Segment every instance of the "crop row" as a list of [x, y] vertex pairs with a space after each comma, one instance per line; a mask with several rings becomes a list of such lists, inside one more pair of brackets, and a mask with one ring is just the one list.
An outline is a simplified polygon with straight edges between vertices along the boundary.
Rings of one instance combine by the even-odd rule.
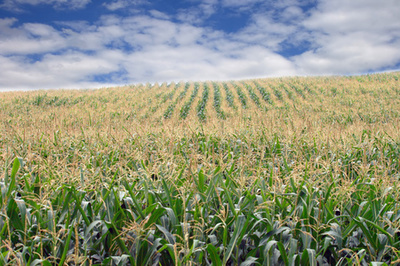
[[[161, 104], [162, 104], [170, 100], [172, 100], [176, 92], [180, 86], [181, 85], [180, 83], [176, 83], [172, 91], [162, 96], [162, 99]], [[173, 83], [170, 83], [167, 88], [169, 88], [172, 84]]]
[[270, 86], [272, 89], [274, 93], [274, 95], [279, 99], [277, 100], [283, 101], [283, 96], [281, 91], [274, 86]]
[[260, 107], [261, 109], [261, 104], [259, 98], [251, 86], [245, 83], [242, 84], [246, 87], [250, 97], [259, 109]]
[[[296, 101], [296, 106], [300, 105], [299, 99], [312, 102], [318, 101], [322, 101], [322, 94], [325, 98], [339, 103], [339, 104], [355, 108], [358, 104], [352, 99], [348, 97], [351, 95], [356, 96], [352, 90], [339, 84], [332, 85], [332, 79], [321, 79], [321, 86], [317, 86], [310, 83], [305, 80], [299, 78], [290, 80], [280, 79], [268, 84], [263, 84], [258, 81], [245, 82], [215, 83], [219, 89], [214, 88], [214, 106], [217, 117], [222, 118], [226, 117], [230, 111], [224, 109], [222, 114], [221, 103], [226, 100], [227, 106], [236, 111], [238, 103], [244, 109], [249, 108], [249, 99], [254, 105], [263, 110], [269, 110], [271, 105], [273, 109], [288, 109], [290, 100], [291, 101]], [[191, 105], [198, 95], [197, 89], [193, 89], [197, 96], [192, 95], [182, 106], [180, 116], [183, 119], [187, 117], [190, 112]], [[175, 96], [176, 100], [167, 107], [164, 113], [164, 118], [169, 118], [172, 114], [180, 97]], [[363, 87], [356, 87], [363, 94], [368, 94], [377, 99], [380, 97], [377, 92]], [[205, 121], [204, 117], [206, 109], [194, 112], [199, 116], [200, 121]], [[383, 95], [388, 95], [394, 90], [392, 85], [392, 90], [386, 89], [379, 89]], [[172, 91], [170, 93], [160, 96], [167, 99], [173, 98]], [[225, 96], [222, 100], [219, 92], [224, 88]], [[188, 87], [186, 83], [185, 90], [185, 94]], [[308, 96], [313, 94], [313, 98]], [[236, 96], [238, 101], [235, 103]], [[141, 106], [146, 104], [143, 102]], [[289, 102], [286, 102], [286, 97]], [[340, 114], [346, 116], [347, 114]]]
[[243, 91], [241, 87], [234, 83], [233, 84], [233, 85], [236, 90], [238, 96], [243, 108], [246, 109], [247, 107], [247, 97]]
[[188, 115], [192, 104], [198, 93], [199, 87], [199, 83], [194, 83], [194, 89], [188, 101], [186, 102], [185, 102], [180, 111], [180, 115], [181, 119], [185, 119]]
[[265, 102], [271, 105], [273, 104], [273, 100], [272, 102], [270, 94], [268, 91], [267, 92], [265, 88], [261, 86], [256, 82], [254, 82], [255, 85], [257, 89], [260, 93], [262, 97]]
[[292, 83], [287, 84], [296, 91], [296, 93], [304, 99], [306, 99], [306, 97], [304, 93], [302, 88], [299, 86]]
[[197, 106], [197, 115], [200, 121], [202, 122], [206, 121], [206, 112], [205, 108], [208, 100], [209, 94], [209, 88], [207, 84], [205, 83], [203, 83], [203, 92], [202, 97], [199, 102]]
[[214, 93], [214, 107], [216, 111], [217, 115], [217, 117], [222, 118], [220, 119], [224, 119], [226, 118], [225, 114], [222, 109], [221, 111], [221, 106], [222, 98], [220, 88], [218, 84], [217, 83], [213, 83]]
[[226, 99], [228, 103], [228, 106], [234, 109], [236, 109], [236, 107], [234, 103], [234, 96], [232, 92], [229, 88], [227, 84], [228, 83], [223, 83], [223, 86], [226, 93]]
[[285, 91], [288, 97], [288, 99], [293, 100], [294, 100], [294, 96], [293, 91], [292, 91], [285, 86], [284, 84], [280, 84], [279, 86], [281, 90], [282, 88], [284, 92]]
[[[190, 83], [186, 83], [184, 89], [179, 95], [174, 102], [169, 105], [164, 113], [163, 117], [165, 118], [169, 118], [171, 117], [176, 105], [183, 99], [187, 92], [190, 86]], [[176, 85], [174, 90], [177, 89], [179, 83]]]

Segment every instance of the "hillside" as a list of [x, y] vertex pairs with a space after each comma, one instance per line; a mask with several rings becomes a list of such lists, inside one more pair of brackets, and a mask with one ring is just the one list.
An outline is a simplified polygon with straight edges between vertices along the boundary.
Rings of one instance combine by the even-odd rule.
[[0, 175], [1, 179], [0, 218], [1, 261], [5, 263], [108, 264], [128, 263], [132, 265], [239, 265], [256, 265], [268, 262], [272, 265], [291, 265], [351, 263], [367, 264], [374, 261], [396, 263], [400, 260], [399, 200], [400, 196], [400, 72], [349, 77], [302, 77], [216, 82], [192, 82], [148, 84], [91, 90], [57, 90], [0, 93]]

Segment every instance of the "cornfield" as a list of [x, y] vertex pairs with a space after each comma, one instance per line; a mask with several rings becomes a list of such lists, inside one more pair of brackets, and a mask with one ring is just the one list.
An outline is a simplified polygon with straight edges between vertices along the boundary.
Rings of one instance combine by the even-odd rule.
[[344, 77], [301, 77], [219, 82], [144, 84], [94, 90], [59, 90], [20, 92], [5, 92], [0, 94], [0, 188], [0, 264], [25, 265], [381, 265], [400, 265], [400, 72]]

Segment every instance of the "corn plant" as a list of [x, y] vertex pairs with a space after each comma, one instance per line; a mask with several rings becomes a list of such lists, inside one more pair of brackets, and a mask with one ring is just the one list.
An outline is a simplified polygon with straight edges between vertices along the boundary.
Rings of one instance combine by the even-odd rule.
[[199, 84], [197, 83], [194, 84], [194, 89], [188, 101], [186, 102], [185, 102], [180, 111], [180, 115], [181, 119], [185, 119], [188, 115], [192, 104], [194, 100], [197, 96], [199, 88]]
[[[172, 91], [162, 96], [162, 99], [161, 104], [162, 104], [170, 100], [172, 100], [177, 90], [180, 86], [181, 85], [180, 83], [176, 83]], [[171, 82], [168, 86], [169, 89], [170, 87], [172, 83]]]
[[[190, 84], [188, 83], [186, 83], [184, 89], [179, 95], [174, 102], [169, 105], [165, 111], [163, 117], [166, 118], [166, 119], [171, 117], [176, 105], [183, 99], [187, 92], [189, 88]], [[173, 97], [173, 95], [178, 88], [179, 86], [179, 82], [175, 87], [173, 92], [174, 92], [171, 97]]]
[[297, 85], [291, 83], [287, 85], [289, 86], [295, 90], [297, 94], [303, 98], [304, 99], [306, 98], [304, 92], [303, 94], [303, 90]]
[[279, 87], [279, 88], [284, 90], [285, 91], [287, 95], [290, 100], [294, 100], [294, 96], [295, 97], [293, 93], [294, 92], [288, 89], [290, 88], [287, 88], [284, 84], [280, 84]]
[[219, 85], [217, 83], [213, 83], [214, 93], [214, 104], [213, 104], [215, 109], [217, 113], [217, 117], [223, 119], [227, 118], [226, 117], [225, 114], [221, 109], [221, 104], [222, 98]]
[[256, 82], [254, 80], [254, 83], [257, 89], [260, 93], [262, 96], [263, 100], [267, 103], [271, 105], [273, 105], [273, 102], [271, 98], [270, 94], [265, 88], [261, 86]]
[[261, 104], [259, 98], [251, 86], [247, 84], [244, 84], [244, 85], [246, 88], [248, 92], [250, 97], [259, 109], [260, 107], [261, 109]]
[[[202, 121], [189, 109], [184, 121], [178, 115], [166, 120], [160, 119], [159, 111], [152, 112], [167, 94], [149, 84], [84, 91], [11, 92], [0, 95], [0, 265], [397, 265], [400, 260], [400, 203], [400, 151], [398, 73], [381, 74], [367, 76], [264, 79], [263, 86], [274, 89], [274, 84], [282, 84], [301, 100], [292, 105], [276, 102], [276, 108], [271, 108], [266, 115], [255, 115], [250, 122], [237, 115], [233, 107], [224, 109], [227, 118], [223, 121], [217, 115], [221, 101], [220, 88], [224, 87], [227, 97], [231, 87], [219, 82], [213, 83], [215, 112], [206, 112], [210, 89], [204, 83], [202, 96], [198, 102], [208, 119]], [[189, 88], [194, 88], [189, 100], [191, 107], [197, 96], [200, 84], [188, 83], [177, 88], [171, 103], [181, 102]], [[245, 95], [247, 84], [267, 102], [270, 96], [253, 81], [245, 81], [239, 90]], [[248, 113], [259, 113], [254, 105], [248, 104]], [[307, 97], [303, 97], [291, 84], [295, 85]]]
[[271, 86], [271, 89], [272, 87], [274, 93], [278, 100], [283, 101], [283, 96], [281, 91], [274, 86]]
[[197, 106], [197, 115], [200, 121], [204, 122], [206, 119], [206, 110], [205, 110], [209, 95], [209, 88], [207, 84], [205, 82], [203, 85], [203, 92], [202, 97]]
[[228, 106], [234, 109], [236, 109], [236, 107], [234, 103], [234, 96], [232, 92], [229, 88], [227, 84], [228, 83], [223, 83], [223, 86], [226, 93], [226, 99], [228, 103]]
[[232, 83], [234, 87], [235, 88], [237, 93], [243, 109], [247, 109], [247, 97], [243, 91], [242, 88], [237, 85], [238, 84]]

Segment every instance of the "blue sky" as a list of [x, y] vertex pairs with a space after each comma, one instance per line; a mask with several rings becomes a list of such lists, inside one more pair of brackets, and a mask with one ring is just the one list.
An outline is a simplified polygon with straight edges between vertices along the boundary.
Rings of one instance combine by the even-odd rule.
[[87, 88], [150, 82], [225, 80], [300, 75], [350, 75], [400, 69], [400, 0], [301, 0], [286, 0], [278, 1], [262, 0], [183, 0], [179, 1], [165, 0], [132, 0], [3, 0], [0, 5], [0, 90], [18, 89]]

